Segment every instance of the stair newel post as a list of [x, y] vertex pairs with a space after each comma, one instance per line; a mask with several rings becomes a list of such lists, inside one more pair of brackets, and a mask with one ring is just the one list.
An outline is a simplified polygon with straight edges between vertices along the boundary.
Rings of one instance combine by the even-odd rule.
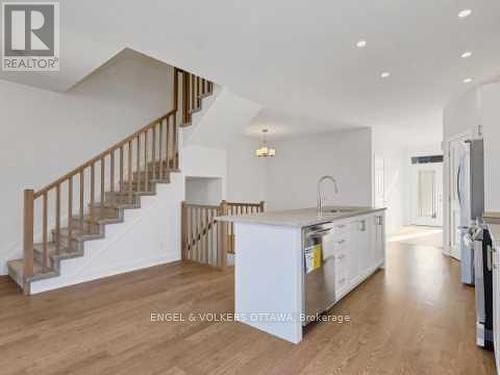
[[185, 201], [182, 201], [181, 206], [181, 259], [184, 260], [188, 260], [188, 250], [187, 245], [188, 241], [187, 239], [188, 219], [187, 206]]
[[30, 189], [24, 189], [23, 216], [23, 257], [24, 261], [23, 266], [23, 289], [26, 294], [29, 294], [29, 282], [34, 273], [34, 255], [33, 251], [34, 237], [34, 190]]
[[[229, 242], [229, 232], [228, 227], [230, 223], [225, 221], [220, 221], [221, 238], [221, 242], [219, 245], [219, 265], [222, 270], [226, 267], [228, 248]], [[228, 215], [229, 211], [229, 205], [226, 200], [222, 200], [220, 206], [220, 216]]]

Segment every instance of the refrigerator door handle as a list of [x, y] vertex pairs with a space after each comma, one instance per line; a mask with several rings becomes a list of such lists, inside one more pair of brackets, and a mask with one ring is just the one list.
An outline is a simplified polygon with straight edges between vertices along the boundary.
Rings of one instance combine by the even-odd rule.
[[462, 207], [462, 199], [460, 189], [460, 182], [461, 177], [462, 163], [460, 163], [458, 167], [457, 175], [456, 180], [456, 189], [458, 198], [459, 206]]
[[492, 271], [493, 266], [492, 255], [493, 250], [491, 245], [488, 245], [487, 248], [487, 267], [488, 271]]

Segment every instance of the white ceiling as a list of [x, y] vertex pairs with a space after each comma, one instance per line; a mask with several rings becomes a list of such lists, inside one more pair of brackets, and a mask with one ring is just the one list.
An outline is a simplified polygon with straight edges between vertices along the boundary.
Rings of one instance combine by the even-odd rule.
[[[314, 1], [278, 0], [235, 1], [231, 0], [208, 1], [184, 0], [180, 1], [66, 0], [61, 3], [63, 28], [62, 73], [39, 75], [1, 73], [0, 77], [34, 85], [61, 90], [67, 89], [122, 48], [129, 47], [175, 65], [200, 73], [239, 94], [274, 110], [263, 114], [264, 119], [283, 113], [301, 119], [314, 119], [322, 127], [354, 126], [437, 127], [435, 120], [450, 99], [481, 81], [499, 77], [500, 71], [500, 2], [496, 0], [321, 0]], [[462, 8], [472, 8], [473, 14], [465, 19], [458, 19], [457, 14]], [[368, 40], [366, 48], [357, 50], [355, 44], [360, 38]], [[472, 57], [466, 60], [459, 58], [463, 51], [472, 51]], [[476, 78], [472, 84], [463, 84], [462, 79], [469, 76]], [[306, 128], [315, 121], [295, 121], [295, 127], [299, 123]], [[388, 79], [380, 79], [381, 71], [392, 72]]]

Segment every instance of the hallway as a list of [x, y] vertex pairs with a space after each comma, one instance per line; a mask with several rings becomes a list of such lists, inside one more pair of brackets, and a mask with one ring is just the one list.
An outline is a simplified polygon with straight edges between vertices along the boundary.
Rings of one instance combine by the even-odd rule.
[[410, 226], [405, 226], [396, 234], [388, 237], [388, 242], [397, 242], [403, 244], [408, 244], [420, 246], [443, 247], [443, 231], [442, 227], [434, 227], [424, 226], [408, 225]]

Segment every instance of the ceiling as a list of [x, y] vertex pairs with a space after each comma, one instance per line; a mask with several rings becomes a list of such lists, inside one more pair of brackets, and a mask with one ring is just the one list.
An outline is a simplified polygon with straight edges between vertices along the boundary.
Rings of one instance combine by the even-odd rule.
[[[129, 47], [164, 61], [202, 74], [238, 94], [271, 109], [262, 114], [264, 120], [286, 113], [291, 127], [316, 130], [352, 126], [380, 126], [436, 129], [443, 107], [450, 99], [482, 81], [490, 80], [500, 75], [500, 2], [495, 0], [320, 0], [314, 1], [278, 0], [270, 1], [256, 0], [247, 2], [228, 0], [214, 2], [149, 0], [138, 2], [120, 0], [96, 1], [65, 0], [62, 4], [62, 72], [49, 74], [1, 73], [2, 78], [57, 90], [66, 90], [122, 48]], [[463, 20], [457, 17], [458, 12], [465, 8], [472, 8], [472, 14]], [[356, 48], [355, 43], [362, 38], [368, 42], [365, 48]], [[466, 51], [472, 51], [472, 56], [466, 60], [459, 56]], [[379, 73], [389, 71], [391, 76], [382, 80]], [[473, 83], [466, 84], [461, 81], [467, 77], [474, 77]]]

